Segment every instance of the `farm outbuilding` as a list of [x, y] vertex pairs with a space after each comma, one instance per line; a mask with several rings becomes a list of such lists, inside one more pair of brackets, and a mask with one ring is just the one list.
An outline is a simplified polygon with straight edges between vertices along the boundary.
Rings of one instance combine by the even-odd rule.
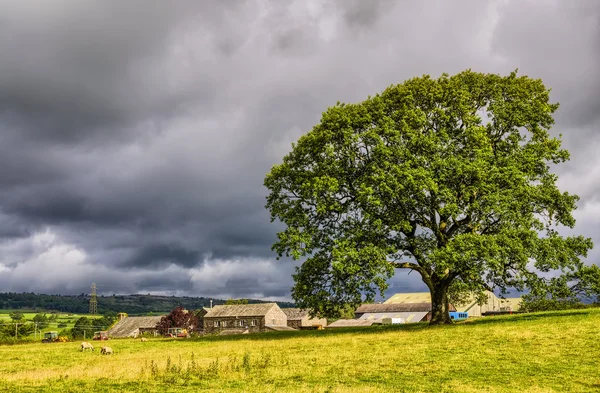
[[294, 330], [287, 326], [287, 316], [279, 307], [276, 303], [261, 303], [257, 304], [219, 305], [208, 310], [204, 318], [204, 331], [207, 333], [221, 333], [227, 331], [241, 333], [262, 332], [272, 330]]
[[156, 326], [163, 316], [143, 316], [141, 317], [125, 317], [117, 322], [108, 332], [109, 337], [117, 338], [136, 337], [144, 333], [149, 333], [155, 335], [157, 334]]
[[319, 326], [323, 327], [327, 326], [327, 320], [324, 318], [311, 318], [308, 310], [301, 309], [297, 308], [285, 308], [281, 310], [286, 314], [287, 318], [287, 326], [298, 330], [305, 329], [310, 329]]
[[336, 321], [331, 323], [332, 324], [327, 325], [327, 328], [334, 328], [357, 327], [367, 327], [373, 325], [374, 321], [358, 319], [340, 319]]
[[[487, 291], [486, 294], [486, 299], [483, 304], [479, 305], [473, 295], [466, 302], [459, 304], [454, 304], [455, 310], [450, 311], [468, 312], [469, 316], [482, 316], [483, 312], [494, 311], [516, 311], [519, 309], [521, 298], [515, 298], [499, 299], [494, 293]], [[404, 304], [427, 303], [431, 302], [430, 292], [420, 292], [418, 293], [396, 293], [382, 304]]]
[[[420, 302], [418, 303], [369, 304], [362, 304], [355, 312], [355, 317], [360, 320], [366, 320], [371, 321], [374, 323], [382, 323], [382, 320], [388, 318], [400, 320], [404, 323], [427, 321], [431, 319], [431, 302]], [[456, 311], [454, 307], [450, 304], [450, 311]]]

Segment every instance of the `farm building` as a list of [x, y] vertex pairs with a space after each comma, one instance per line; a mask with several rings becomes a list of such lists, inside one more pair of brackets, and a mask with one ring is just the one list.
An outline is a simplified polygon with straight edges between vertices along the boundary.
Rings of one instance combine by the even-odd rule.
[[219, 305], [209, 309], [204, 318], [204, 331], [207, 333], [219, 333], [226, 332], [233, 333], [260, 332], [272, 330], [294, 330], [287, 326], [287, 316], [279, 307], [276, 303], [259, 303], [261, 304]]
[[291, 327], [295, 329], [311, 328], [319, 325], [323, 327], [327, 325], [327, 320], [323, 318], [312, 318], [309, 316], [309, 312], [310, 311], [296, 308], [285, 308], [281, 310], [286, 314], [287, 318], [287, 326]]
[[[420, 302], [418, 303], [407, 303], [375, 304], [362, 304], [355, 312], [355, 317], [360, 320], [366, 320], [371, 321], [374, 323], [382, 323], [383, 318], [389, 318], [398, 319], [405, 323], [427, 321], [431, 319], [431, 302]], [[450, 311], [456, 311], [454, 307], [450, 304]]]
[[370, 326], [375, 322], [371, 320], [357, 319], [340, 319], [328, 325], [327, 324], [327, 328], [333, 328], [356, 327], [363, 327]]
[[209, 308], [203, 307], [195, 312], [198, 319], [198, 326], [196, 329], [197, 331], [202, 332], [204, 331], [204, 317], [210, 310]]
[[[486, 301], [481, 305], [478, 305], [473, 295], [467, 302], [460, 304], [454, 304], [456, 311], [463, 312], [468, 312], [469, 316], [482, 316], [482, 313], [489, 311], [516, 311], [519, 309], [521, 298], [515, 298], [499, 299], [494, 293], [487, 291], [486, 293], [487, 297]], [[427, 303], [431, 302], [430, 292], [421, 292], [419, 293], [396, 293], [382, 304], [404, 304]]]
[[108, 330], [109, 337], [118, 338], [134, 337], [134, 338], [143, 333], [149, 333], [155, 335], [157, 334], [156, 326], [163, 316], [144, 316], [142, 317], [125, 317], [119, 320], [113, 327]]

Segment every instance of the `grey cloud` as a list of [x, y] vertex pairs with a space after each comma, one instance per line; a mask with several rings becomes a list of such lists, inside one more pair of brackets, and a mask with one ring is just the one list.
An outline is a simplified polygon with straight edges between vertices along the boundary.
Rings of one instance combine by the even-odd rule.
[[[524, 73], [543, 78], [561, 104], [556, 132], [565, 131], [565, 142], [574, 159], [560, 170], [570, 191], [582, 191], [581, 209], [593, 215], [599, 181], [586, 175], [600, 167], [592, 147], [597, 128], [598, 98], [598, 8], [595, 2], [560, 3], [560, 8], [548, 7], [543, 1], [498, 3], [474, 1], [452, 3], [427, 1], [415, 3], [322, 0], [313, 2], [179, 1], [172, 3], [61, 0], [49, 7], [0, 0], [0, 161], [0, 287], [15, 290], [86, 292], [91, 277], [109, 292], [142, 292], [277, 298], [288, 297], [294, 262], [275, 262], [270, 247], [280, 226], [270, 223], [265, 207], [264, 174], [290, 150], [291, 143], [317, 123], [323, 111], [337, 101], [356, 102], [402, 80], [426, 73], [437, 76], [466, 69], [506, 73], [517, 67]], [[400, 274], [390, 281], [390, 291], [422, 288], [419, 277]], [[37, 282], [33, 271], [59, 261], [66, 269]], [[580, 230], [593, 237], [597, 228], [585, 221]]]
[[600, 117], [600, 97], [596, 93], [600, 88], [600, 20], [600, 2], [584, 0], [576, 3], [561, 1], [550, 4], [534, 1], [524, 1], [515, 6], [511, 3], [500, 9], [500, 20], [494, 36], [493, 44], [496, 51], [516, 63], [522, 73], [542, 78], [553, 91], [553, 97], [560, 98], [561, 108], [557, 114], [561, 124], [582, 127], [593, 123]]
[[188, 250], [176, 244], [154, 244], [150, 246], [141, 248], [135, 251], [134, 255], [121, 266], [125, 267], [136, 266], [143, 266], [153, 268], [167, 265], [173, 263], [187, 267], [192, 267], [198, 264], [200, 255], [198, 251]]
[[378, 0], [366, 2], [358, 0], [351, 0], [347, 1], [341, 1], [337, 3], [343, 10], [343, 16], [345, 21], [350, 27], [369, 28], [373, 27], [377, 22], [382, 12], [387, 9], [393, 7], [395, 3], [382, 0]]

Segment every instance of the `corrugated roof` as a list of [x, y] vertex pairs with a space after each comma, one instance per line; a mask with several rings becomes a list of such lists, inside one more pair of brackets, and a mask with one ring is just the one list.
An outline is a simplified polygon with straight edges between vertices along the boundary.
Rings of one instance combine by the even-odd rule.
[[296, 308], [282, 308], [282, 310], [286, 315], [288, 320], [300, 320], [309, 315], [309, 310], [302, 309]]
[[117, 322], [112, 328], [108, 330], [108, 335], [117, 338], [121, 338], [128, 337], [132, 335], [136, 329], [141, 328], [147, 328], [145, 329], [155, 328], [156, 326], [163, 316], [147, 316], [145, 317], [127, 317]]
[[422, 321], [429, 312], [395, 312], [393, 313], [366, 313], [361, 316], [358, 320], [364, 320], [369, 321], [373, 323], [381, 323], [383, 318], [400, 318], [404, 320], [404, 323], [417, 322]]
[[327, 324], [327, 328], [348, 327], [369, 326], [373, 325], [373, 321], [368, 320], [356, 319], [340, 319], [328, 325]]
[[409, 303], [431, 303], [431, 297], [429, 292], [419, 292], [415, 293], [397, 293], [393, 295], [383, 303], [386, 304]]
[[258, 304], [228, 305], [217, 305], [208, 311], [204, 318], [227, 317], [257, 317], [264, 316], [274, 307], [278, 307], [276, 303], [260, 303]]
[[[431, 311], [431, 303], [427, 302], [428, 303], [403, 303], [381, 304], [364, 304], [359, 307], [355, 312], [355, 314], [370, 313], [401, 312], [427, 312]], [[454, 307], [450, 304], [450, 310], [454, 312]]]

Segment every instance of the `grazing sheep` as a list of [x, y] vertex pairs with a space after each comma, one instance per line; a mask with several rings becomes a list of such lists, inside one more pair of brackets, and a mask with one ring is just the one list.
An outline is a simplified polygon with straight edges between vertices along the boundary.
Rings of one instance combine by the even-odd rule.
[[81, 350], [82, 352], [87, 349], [89, 349], [91, 352], [92, 350], [93, 352], [94, 348], [89, 342], [82, 342], [81, 345]]
[[146, 342], [149, 340], [147, 338], [143, 337], [139, 340], [142, 342]]
[[101, 354], [107, 355], [109, 354], [113, 354], [113, 351], [111, 347], [101, 347]]

